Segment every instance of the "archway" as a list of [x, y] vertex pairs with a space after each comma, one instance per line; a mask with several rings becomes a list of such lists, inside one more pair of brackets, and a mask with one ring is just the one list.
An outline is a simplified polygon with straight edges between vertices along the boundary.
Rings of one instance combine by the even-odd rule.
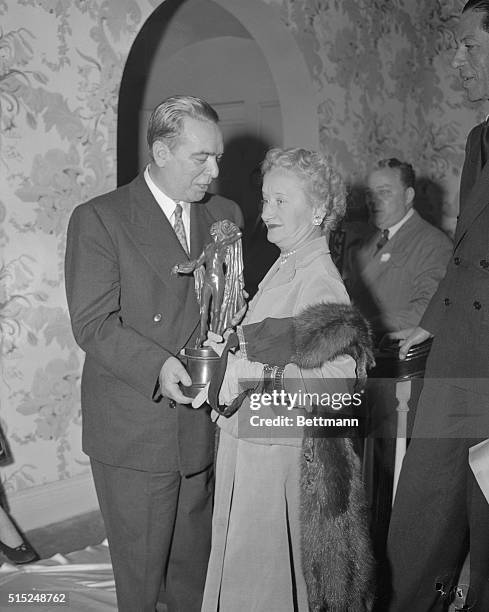
[[[213, 22], [214, 36], [230, 36], [248, 38], [254, 41], [262, 53], [275, 85], [281, 114], [283, 137], [282, 146], [302, 146], [319, 149], [319, 128], [314, 85], [304, 58], [293, 36], [281, 21], [278, 10], [267, 5], [261, 0], [165, 0], [148, 18], [137, 35], [126, 62], [119, 95], [117, 156], [118, 160], [118, 184], [122, 184], [134, 177], [138, 169], [139, 128], [134, 120], [140, 109], [147, 75], [145, 68], [152, 60], [157, 46], [154, 41], [165, 37], [182, 7], [189, 6], [206, 8], [200, 14], [207, 16], [207, 24]], [[168, 50], [172, 55], [187, 46], [208, 38], [208, 30], [201, 24], [194, 30], [184, 24], [173, 38]], [[222, 11], [215, 12], [218, 5]]]
[[258, 0], [166, 0], [148, 18], [135, 39], [126, 63], [119, 96], [118, 129], [118, 184], [128, 183], [146, 164], [145, 128], [151, 110], [163, 98], [178, 93], [198, 95], [209, 101], [219, 113], [225, 141], [225, 154], [218, 179], [211, 189], [238, 202], [244, 214], [246, 223], [245, 257], [248, 261], [248, 288], [252, 292], [277, 255], [277, 250], [267, 242], [259, 222], [261, 192], [256, 170], [266, 150], [272, 146], [292, 146], [319, 147], [319, 127], [313, 83], [304, 59], [293, 37], [280, 20], [278, 12]]

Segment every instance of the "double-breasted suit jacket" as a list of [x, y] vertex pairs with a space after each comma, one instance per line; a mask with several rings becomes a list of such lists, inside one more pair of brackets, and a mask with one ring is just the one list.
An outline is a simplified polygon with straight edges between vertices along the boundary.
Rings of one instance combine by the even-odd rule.
[[388, 242], [377, 253], [378, 232], [373, 228], [357, 248], [353, 245], [349, 255], [345, 281], [352, 300], [371, 323], [376, 331], [383, 332], [400, 330], [418, 325], [423, 314], [440, 281], [443, 277], [452, 248], [449, 238], [442, 232], [424, 220], [414, 211], [413, 215], [408, 219]]
[[438, 402], [439, 411], [435, 411], [433, 405], [429, 410], [429, 416], [418, 412], [420, 419], [417, 425], [420, 434], [429, 435], [434, 427], [438, 436], [441, 426], [452, 428], [458, 420], [457, 431], [467, 437], [489, 437], [489, 361], [488, 356], [489, 334], [489, 165], [481, 170], [480, 155], [480, 142], [481, 126], [477, 125], [469, 135], [466, 147], [466, 156], [461, 178], [460, 199], [460, 211], [455, 235], [453, 252], [444, 276], [419, 325], [435, 335], [426, 370], [425, 378], [446, 380], [445, 388], [452, 387], [452, 392], [447, 394], [445, 403]]
[[[178, 471], [187, 475], [201, 471], [213, 461], [212, 424], [206, 411], [178, 405], [171, 409], [168, 400], [159, 395], [157, 384], [160, 369], [169, 356], [177, 356], [182, 348], [193, 343], [198, 330], [199, 312], [192, 275], [171, 275], [172, 266], [188, 259], [169, 222], [152, 195], [142, 175], [129, 184], [79, 206], [74, 211], [69, 224], [66, 257], [66, 288], [74, 335], [86, 355], [82, 379], [83, 449], [91, 457], [103, 463], [150, 471]], [[197, 257], [210, 239], [209, 228], [214, 221], [227, 218], [242, 226], [242, 216], [236, 204], [219, 196], [207, 196], [205, 200], [191, 206], [190, 257]]]
[[480, 439], [489, 436], [489, 164], [481, 169], [481, 128], [479, 124], [469, 134], [461, 182], [460, 212], [454, 240], [454, 249], [445, 274], [419, 325], [435, 335], [427, 363], [423, 388], [418, 405], [412, 439], [404, 459], [389, 529], [388, 550], [392, 580], [393, 594], [389, 609], [396, 612], [412, 610], [413, 601], [422, 610], [444, 610], [439, 591], [450, 593], [467, 553], [470, 548], [470, 585], [477, 600], [474, 612], [489, 610], [489, 507], [469, 467], [468, 449]]

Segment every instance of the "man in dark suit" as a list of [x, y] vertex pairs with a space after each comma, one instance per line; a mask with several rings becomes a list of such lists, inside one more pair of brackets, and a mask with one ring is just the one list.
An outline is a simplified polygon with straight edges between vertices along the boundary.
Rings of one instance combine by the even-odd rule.
[[[489, 435], [489, 167], [486, 163], [485, 124], [474, 127], [468, 137], [460, 191], [460, 211], [454, 242], [454, 251], [446, 272], [418, 327], [406, 335], [399, 356], [404, 358], [409, 348], [433, 335], [434, 339], [426, 369], [424, 387], [419, 401], [412, 440], [405, 457], [393, 510], [388, 541], [388, 552], [392, 574], [393, 596], [388, 609], [397, 612], [422, 612], [445, 610], [466, 554], [470, 549], [470, 586], [477, 601], [469, 609], [473, 612], [487, 612], [489, 608], [489, 506], [469, 467], [468, 449]], [[489, 1], [471, 0], [464, 7], [457, 30], [457, 49], [452, 65], [458, 69], [469, 101], [489, 100]]]
[[210, 546], [212, 502], [214, 429], [206, 409], [194, 410], [178, 385], [191, 385], [190, 377], [178, 358], [181, 348], [194, 344], [200, 321], [192, 276], [171, 275], [173, 265], [198, 256], [209, 239], [209, 229], [214, 221], [227, 218], [242, 226], [242, 216], [236, 204], [221, 197], [205, 194], [210, 183], [218, 174], [218, 163], [224, 149], [216, 111], [201, 99], [178, 95], [162, 102], [150, 117], [147, 136], [152, 158], [146, 170], [129, 184], [75, 208], [69, 223], [65, 266], [68, 303], [75, 340], [86, 353], [82, 382], [83, 448], [90, 457], [97, 494], [106, 527], [115, 576], [118, 604], [120, 612], [154, 612], [161, 588], [170, 611], [199, 612]]

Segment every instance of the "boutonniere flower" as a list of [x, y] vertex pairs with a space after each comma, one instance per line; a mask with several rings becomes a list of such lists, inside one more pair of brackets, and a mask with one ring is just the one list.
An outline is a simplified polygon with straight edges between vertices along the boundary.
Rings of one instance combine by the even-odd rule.
[[383, 262], [388, 262], [391, 257], [391, 253], [383, 253], [380, 258], [380, 261]]

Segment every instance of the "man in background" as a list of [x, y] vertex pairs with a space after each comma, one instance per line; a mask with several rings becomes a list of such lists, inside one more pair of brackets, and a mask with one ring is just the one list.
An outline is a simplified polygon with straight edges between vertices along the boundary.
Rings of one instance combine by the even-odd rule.
[[370, 322], [378, 339], [388, 332], [401, 330], [418, 324], [445, 271], [451, 252], [451, 242], [445, 234], [421, 218], [413, 208], [415, 193], [415, 174], [411, 165], [394, 158], [380, 160], [368, 177], [368, 199], [371, 225], [360, 242], [352, 245], [348, 254], [345, 272], [345, 281], [352, 300]]
[[[347, 254], [345, 274], [346, 284], [352, 300], [371, 324], [378, 344], [391, 332], [417, 325], [444, 274], [451, 251], [451, 241], [444, 233], [421, 218], [413, 208], [415, 193], [415, 173], [412, 166], [395, 158], [388, 158], [378, 162], [368, 176], [368, 205], [371, 223], [358, 243], [353, 243]], [[388, 524], [392, 503], [397, 415], [396, 383], [388, 378], [370, 379], [368, 389], [369, 421], [369, 438], [364, 449], [364, 472], [371, 505], [373, 539], [378, 557], [384, 556]], [[409, 406], [409, 430], [411, 426], [421, 385], [412, 384]], [[386, 376], [380, 369], [376, 376]]]
[[75, 340], [86, 353], [82, 382], [83, 450], [90, 456], [95, 485], [106, 528], [115, 577], [119, 612], [154, 612], [161, 588], [170, 612], [200, 612], [210, 545], [213, 481], [214, 430], [207, 409], [193, 410], [179, 385], [190, 386], [191, 379], [178, 357], [181, 349], [194, 344], [200, 322], [193, 277], [170, 274], [175, 264], [197, 257], [210, 239], [209, 229], [214, 221], [227, 218], [242, 227], [242, 216], [235, 202], [205, 193], [212, 180], [218, 176], [218, 164], [224, 148], [216, 111], [204, 101], [190, 96], [174, 96], [158, 104], [149, 120], [147, 136], [152, 161], [133, 182], [75, 208], [69, 223], [65, 264], [67, 297]]
[[[454, 250], [445, 275], [417, 328], [398, 334], [403, 340], [399, 358], [404, 358], [410, 347], [434, 336], [425, 374], [425, 382], [418, 406], [412, 439], [403, 464], [393, 510], [388, 541], [388, 553], [392, 575], [393, 596], [388, 607], [392, 612], [445, 610], [451, 596], [461, 589], [453, 589], [466, 555], [470, 549], [470, 585], [475, 601], [465, 603], [472, 612], [486, 612], [489, 608], [489, 506], [469, 466], [469, 448], [489, 436], [489, 180], [487, 126], [486, 122], [473, 128], [468, 137], [460, 190], [460, 212], [454, 239]], [[468, 99], [472, 102], [489, 99], [489, 1], [471, 0], [465, 4], [456, 32], [457, 49], [452, 66], [458, 70]]]

